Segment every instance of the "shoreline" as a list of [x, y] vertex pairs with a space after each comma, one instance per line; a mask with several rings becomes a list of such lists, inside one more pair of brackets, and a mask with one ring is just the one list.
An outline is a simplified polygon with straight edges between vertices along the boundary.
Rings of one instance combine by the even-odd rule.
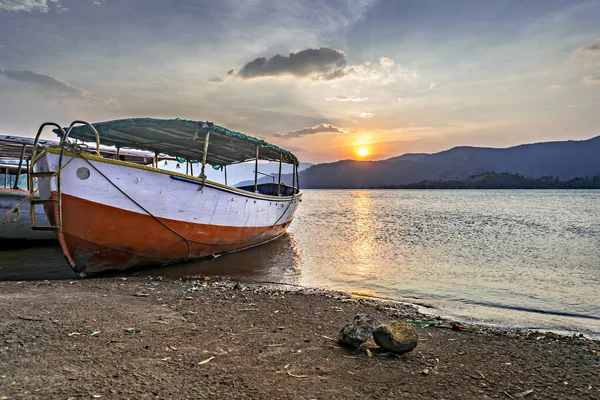
[[[180, 276], [160, 275], [161, 269], [143, 269], [135, 271], [128, 271], [108, 273], [86, 278], [92, 280], [123, 277], [161, 277], [168, 280], [181, 279], [188, 281], [199, 278], [203, 279], [208, 275], [214, 280], [234, 280], [243, 283], [258, 285], [270, 285], [274, 287], [290, 287], [307, 289], [319, 291], [329, 291], [364, 298], [370, 298], [377, 301], [389, 301], [416, 306], [418, 310], [424, 317], [458, 321], [483, 328], [505, 331], [531, 330], [536, 331], [551, 331], [562, 336], [570, 336], [582, 333], [588, 338], [596, 341], [600, 340], [600, 331], [587, 329], [564, 323], [560, 327], [556, 324], [535, 327], [522, 323], [509, 324], [508, 319], [498, 315], [507, 311], [525, 316], [529, 314], [540, 315], [555, 315], [550, 312], [531, 310], [517, 310], [509, 308], [470, 303], [455, 302], [432, 298], [393, 297], [375, 294], [367, 291], [347, 291], [335, 289], [303, 286], [299, 283], [268, 281], [245, 276], [233, 276], [210, 274], [198, 274], [186, 276]], [[34, 262], [29, 262], [32, 248], [25, 246], [15, 249], [0, 247], [0, 255], [4, 254], [9, 256], [8, 262], [0, 263], [0, 282], [6, 279], [10, 281], [65, 280], [77, 280], [81, 279], [64, 262], [64, 257], [59, 247], [49, 244], [42, 248], [46, 250], [45, 257], [50, 259], [50, 265], [42, 267], [42, 257], [38, 257]], [[476, 309], [497, 311], [499, 314], [495, 317], [475, 312], [470, 315], [462, 315], [453, 312], [452, 303], [460, 304]], [[587, 318], [584, 316], [563, 316], [563, 318]], [[14, 272], [13, 265], [24, 264]], [[521, 322], [527, 318], [522, 317]]]
[[[371, 339], [356, 351], [341, 349], [334, 340], [341, 327], [358, 313], [368, 313], [381, 320], [427, 319], [415, 306], [389, 301], [355, 298], [346, 293], [327, 290], [232, 281], [227, 279], [177, 280], [135, 276], [64, 281], [0, 282], [0, 399], [41, 398], [195, 398], [350, 398], [544, 398], [600, 398], [600, 342], [585, 338], [481, 328], [462, 324], [462, 330], [415, 326], [420, 342], [414, 351], [400, 357], [390, 357], [380, 351]], [[139, 332], [127, 333], [127, 328], [135, 328]]]
[[[214, 280], [238, 282], [243, 284], [261, 286], [268, 285], [272, 287], [287, 290], [291, 288], [298, 290], [305, 290], [311, 293], [328, 293], [338, 296], [344, 296], [371, 301], [375, 303], [389, 303], [414, 308], [416, 313], [422, 318], [436, 319], [448, 322], [458, 322], [462, 324], [488, 330], [503, 332], [534, 332], [551, 333], [563, 337], [582, 336], [595, 342], [600, 342], [600, 332], [562, 328], [556, 326], [548, 327], [537, 327], [505, 324], [495, 320], [486, 320], [482, 317], [455, 316], [444, 313], [434, 305], [436, 299], [416, 298], [393, 298], [361, 291], [348, 291], [325, 288], [303, 286], [301, 284], [254, 280], [246, 278], [234, 278], [224, 275], [210, 275], [209, 278]], [[529, 314], [553, 315], [570, 318], [587, 318], [586, 316], [564, 315], [536, 310], [524, 310], [486, 305], [467, 303], [469, 306]], [[179, 278], [184, 281], [204, 279], [208, 276], [198, 275], [190, 278]], [[158, 276], [141, 275], [157, 279], [172, 279]]]

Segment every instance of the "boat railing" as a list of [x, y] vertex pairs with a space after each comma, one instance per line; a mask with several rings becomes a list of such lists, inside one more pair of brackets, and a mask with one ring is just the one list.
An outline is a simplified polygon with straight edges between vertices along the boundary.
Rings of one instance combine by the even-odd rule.
[[[31, 225], [33, 230], [58, 230], [62, 224], [61, 205], [60, 182], [60, 171], [50, 171], [36, 172], [34, 168], [36, 164], [42, 156], [43, 152], [38, 155], [38, 150], [40, 150], [39, 142], [40, 136], [46, 126], [52, 126], [58, 129], [62, 134], [63, 138], [66, 137], [65, 131], [59, 124], [52, 122], [44, 122], [39, 128], [35, 138], [28, 173], [28, 184], [30, 195], [30, 209]], [[45, 226], [36, 225], [35, 214], [35, 205], [45, 205], [47, 204], [57, 204], [58, 211], [55, 219], [55, 225]], [[56, 179], [57, 193], [56, 198], [43, 199], [35, 198], [35, 193], [40, 187], [39, 181], [35, 186], [35, 179], [43, 178]], [[61, 139], [61, 144], [64, 142]]]
[[[95, 127], [91, 124], [85, 121], [79, 120], [74, 120], [70, 125], [65, 133], [61, 128], [63, 134], [61, 139], [59, 143], [63, 148], [65, 143], [68, 143], [68, 137], [72, 130], [76, 125], [85, 125], [95, 134], [96, 147], [95, 151], [98, 156], [100, 156], [100, 136], [98, 132]], [[61, 159], [62, 157], [62, 151], [61, 153]]]

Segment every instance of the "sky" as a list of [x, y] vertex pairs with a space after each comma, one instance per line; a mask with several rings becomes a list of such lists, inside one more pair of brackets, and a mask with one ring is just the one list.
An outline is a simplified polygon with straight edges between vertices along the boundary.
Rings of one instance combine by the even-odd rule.
[[52, 121], [65, 125], [78, 118], [94, 122], [133, 117], [180, 118], [208, 121], [261, 138], [294, 152], [302, 162], [320, 163], [346, 159], [378, 160], [414, 152], [435, 152], [462, 145], [500, 147], [540, 141], [585, 139], [600, 135], [600, 0], [439, 1], [427, 0], [308, 0], [301, 1], [221, 0], [217, 2], [200, 0], [0, 0], [0, 134], [33, 136], [41, 122]]

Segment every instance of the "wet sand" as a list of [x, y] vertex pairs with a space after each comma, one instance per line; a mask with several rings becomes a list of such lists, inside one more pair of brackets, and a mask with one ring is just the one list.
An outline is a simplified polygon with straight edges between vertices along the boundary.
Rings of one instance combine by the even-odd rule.
[[420, 317], [413, 307], [396, 303], [370, 301], [332, 292], [251, 284], [238, 284], [225, 280], [171, 281], [140, 276], [124, 278], [14, 282], [0, 282], [0, 399], [99, 398], [138, 399], [267, 398], [296, 399], [365, 398], [451, 399], [491, 398], [566, 399], [600, 398], [600, 360], [598, 344], [582, 338], [570, 338], [478, 329], [472, 332], [435, 328], [417, 328], [420, 340], [415, 351], [400, 357], [390, 357], [380, 352], [371, 340], [355, 352], [340, 348], [334, 340], [341, 326], [358, 313], [369, 313], [382, 320]]

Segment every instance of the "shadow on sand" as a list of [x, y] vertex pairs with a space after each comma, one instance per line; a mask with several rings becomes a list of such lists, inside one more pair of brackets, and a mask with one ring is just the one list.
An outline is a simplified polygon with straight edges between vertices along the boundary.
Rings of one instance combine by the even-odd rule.
[[[208, 275], [221, 275], [258, 281], [288, 283], [293, 283], [297, 281], [299, 275], [300, 255], [295, 240], [291, 234], [286, 233], [277, 239], [256, 247], [214, 258], [167, 266], [139, 270], [114, 272], [92, 276], [99, 277], [142, 275], [147, 276], [161, 276], [169, 278], [191, 278]], [[40, 243], [36, 246], [13, 243], [0, 243], [0, 280], [9, 280], [13, 281], [32, 280], [80, 279], [69, 266], [58, 244], [54, 242]]]

